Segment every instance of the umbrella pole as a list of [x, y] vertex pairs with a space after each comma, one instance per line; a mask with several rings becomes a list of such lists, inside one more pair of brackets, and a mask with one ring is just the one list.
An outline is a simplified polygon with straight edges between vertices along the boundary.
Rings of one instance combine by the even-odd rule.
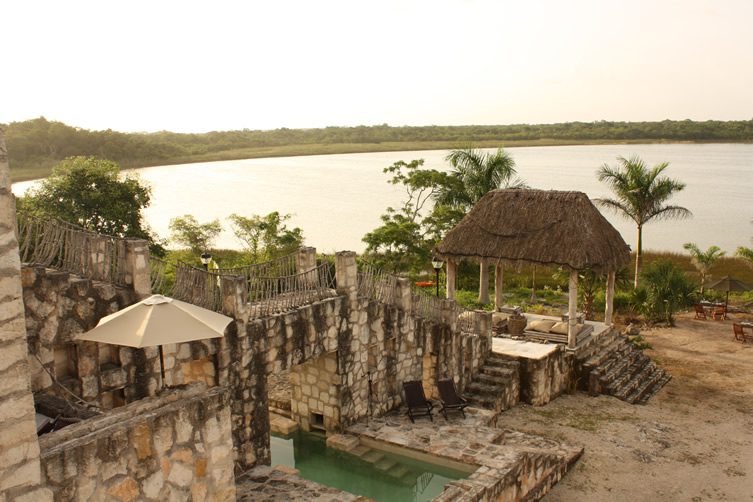
[[165, 376], [164, 361], [163, 346], [159, 345], [160, 366], [161, 374], [161, 388], [165, 388]]

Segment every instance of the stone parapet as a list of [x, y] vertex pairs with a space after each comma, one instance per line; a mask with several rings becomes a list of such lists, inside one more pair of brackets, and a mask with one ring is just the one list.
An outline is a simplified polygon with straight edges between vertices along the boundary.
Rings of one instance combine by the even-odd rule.
[[210, 500], [226, 501], [235, 500], [234, 467], [232, 446], [229, 396], [226, 388], [210, 388], [198, 384], [184, 389], [170, 391], [159, 397], [149, 398], [43, 436], [40, 440], [43, 483], [54, 493], [55, 500], [112, 500], [119, 501]]

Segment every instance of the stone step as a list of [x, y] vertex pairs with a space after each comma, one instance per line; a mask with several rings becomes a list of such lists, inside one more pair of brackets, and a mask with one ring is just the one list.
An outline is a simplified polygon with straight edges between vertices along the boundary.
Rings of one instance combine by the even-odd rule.
[[651, 391], [656, 383], [660, 381], [664, 375], [664, 370], [655, 365], [652, 365], [651, 371], [643, 374], [641, 380], [641, 384], [632, 391], [625, 399], [627, 402], [635, 404], [647, 393]]
[[584, 367], [588, 369], [592, 369], [603, 365], [610, 359], [614, 357], [616, 353], [620, 350], [625, 342], [619, 338], [614, 337], [606, 346], [603, 346], [584, 363]]
[[613, 388], [613, 394], [614, 396], [632, 403], [628, 398], [647, 381], [651, 380], [655, 372], [659, 370], [654, 364], [645, 364], [640, 370], [634, 373], [624, 380], [623, 380], [619, 386]]
[[379, 470], [387, 472], [398, 464], [395, 460], [386, 457], [381, 460], [375, 463], [374, 462], [374, 467]]
[[368, 452], [360, 456], [361, 459], [371, 464], [375, 464], [385, 458], [384, 454], [378, 451], [370, 449]]
[[648, 369], [649, 372], [652, 369], [649, 365], [651, 360], [647, 358], [639, 358], [635, 361], [623, 372], [611, 382], [608, 383], [604, 386], [607, 388], [615, 395], [619, 394], [625, 396], [641, 382], [641, 374]]
[[505, 379], [508, 379], [514, 376], [519, 370], [519, 365], [513, 368], [509, 367], [497, 366], [493, 366], [483, 365], [480, 369], [479, 375], [492, 375], [501, 377]]
[[392, 467], [387, 473], [387, 474], [394, 478], [401, 478], [410, 472], [410, 469], [404, 465], [400, 464]]
[[503, 390], [499, 385], [491, 385], [483, 383], [477, 381], [473, 381], [466, 387], [465, 394], [472, 396], [479, 396], [496, 398], [499, 397]]
[[505, 386], [511, 381], [512, 377], [509, 373], [493, 374], [481, 373], [475, 376], [472, 382], [477, 382], [481, 384], [495, 386]]
[[349, 452], [357, 457], [361, 457], [372, 450], [369, 448], [363, 445], [359, 445], [354, 448]]
[[622, 356], [607, 369], [605, 373], [603, 373], [601, 379], [602, 385], [606, 387], [609, 384], [620, 378], [636, 361], [642, 354], [632, 350]]
[[650, 398], [661, 390], [672, 378], [670, 374], [663, 370], [663, 375], [659, 381], [655, 383], [651, 389], [644, 393], [636, 402], [636, 404], [645, 404]]

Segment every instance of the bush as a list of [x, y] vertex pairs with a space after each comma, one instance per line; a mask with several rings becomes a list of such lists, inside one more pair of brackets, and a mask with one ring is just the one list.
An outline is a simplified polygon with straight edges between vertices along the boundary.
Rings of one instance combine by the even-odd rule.
[[688, 307], [693, 303], [695, 285], [685, 274], [681, 268], [667, 260], [661, 260], [648, 265], [642, 275], [642, 285], [633, 292], [631, 303], [636, 310], [649, 322], [665, 321], [670, 325], [674, 325], [673, 315], [677, 310]]

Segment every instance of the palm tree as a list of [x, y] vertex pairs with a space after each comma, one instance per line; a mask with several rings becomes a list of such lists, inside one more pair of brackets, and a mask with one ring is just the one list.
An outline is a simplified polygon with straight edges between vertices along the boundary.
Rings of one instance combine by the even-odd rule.
[[692, 213], [684, 207], [664, 204], [676, 193], [684, 189], [685, 184], [660, 175], [669, 166], [668, 162], [660, 163], [649, 169], [643, 160], [636, 156], [629, 158], [617, 157], [618, 166], [613, 168], [605, 163], [597, 173], [599, 181], [606, 182], [617, 198], [595, 199], [599, 205], [633, 220], [637, 225], [638, 230], [634, 287], [638, 286], [642, 263], [642, 227], [651, 220], [692, 217]]
[[724, 256], [725, 252], [721, 250], [718, 246], [710, 246], [705, 252], [700, 250], [695, 243], [685, 243], [682, 247], [690, 252], [692, 265], [693, 264], [699, 272], [701, 281], [700, 292], [701, 296], [703, 296], [705, 284], [710, 277], [710, 269], [718, 259]]
[[[453, 190], [446, 188], [439, 191], [435, 198], [435, 202], [439, 205], [446, 205], [460, 209], [464, 212], [469, 211], [474, 204], [489, 191], [500, 188], [526, 188], [527, 186], [521, 179], [516, 177], [515, 162], [511, 156], [500, 147], [494, 153], [471, 147], [453, 150], [445, 157], [453, 169], [450, 175], [458, 180], [462, 190]], [[480, 269], [479, 302], [483, 304], [489, 303], [489, 279], [488, 264], [481, 262]]]

